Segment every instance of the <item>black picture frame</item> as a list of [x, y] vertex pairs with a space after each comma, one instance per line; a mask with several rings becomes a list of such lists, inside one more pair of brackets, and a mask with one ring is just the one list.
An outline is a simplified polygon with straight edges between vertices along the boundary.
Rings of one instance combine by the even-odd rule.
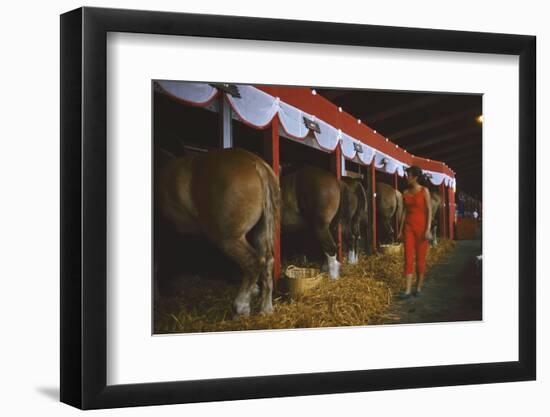
[[[536, 146], [535, 142], [536, 74], [536, 38], [532, 36], [287, 20], [95, 8], [81, 8], [61, 15], [61, 361], [61, 401], [79, 408], [88, 409], [336, 393], [532, 380], [536, 378]], [[519, 361], [507, 362], [281, 375], [107, 386], [106, 381], [106, 328], [107, 324], [106, 301], [107, 178], [106, 171], [107, 148], [106, 143], [106, 41], [108, 32], [122, 32], [345, 45], [518, 55], [519, 62]]]

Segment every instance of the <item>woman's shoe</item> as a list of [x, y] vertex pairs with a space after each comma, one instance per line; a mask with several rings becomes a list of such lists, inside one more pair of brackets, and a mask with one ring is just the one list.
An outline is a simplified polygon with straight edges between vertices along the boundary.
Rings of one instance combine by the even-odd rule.
[[398, 299], [404, 300], [408, 299], [412, 296], [410, 295], [412, 294], [401, 291], [398, 296], [400, 298]]

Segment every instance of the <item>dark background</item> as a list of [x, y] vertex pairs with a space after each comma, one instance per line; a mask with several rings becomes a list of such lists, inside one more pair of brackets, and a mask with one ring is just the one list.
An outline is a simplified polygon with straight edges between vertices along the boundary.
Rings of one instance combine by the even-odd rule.
[[457, 191], [463, 191], [478, 200], [482, 200], [482, 125], [476, 118], [482, 114], [482, 96], [475, 94], [458, 94], [390, 91], [380, 90], [348, 90], [315, 88], [320, 94], [343, 109], [414, 155], [444, 162], [456, 173]]

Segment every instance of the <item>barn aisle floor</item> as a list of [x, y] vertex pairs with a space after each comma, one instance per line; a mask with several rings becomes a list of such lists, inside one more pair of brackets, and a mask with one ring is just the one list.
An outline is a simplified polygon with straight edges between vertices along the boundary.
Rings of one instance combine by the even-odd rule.
[[482, 320], [482, 277], [477, 271], [475, 263], [475, 257], [481, 254], [481, 240], [464, 240], [456, 242], [456, 247], [452, 255], [448, 257], [427, 271], [423, 294], [420, 298], [413, 297], [407, 300], [393, 302], [386, 315], [385, 324], [425, 323], [457, 321], [467, 321]]

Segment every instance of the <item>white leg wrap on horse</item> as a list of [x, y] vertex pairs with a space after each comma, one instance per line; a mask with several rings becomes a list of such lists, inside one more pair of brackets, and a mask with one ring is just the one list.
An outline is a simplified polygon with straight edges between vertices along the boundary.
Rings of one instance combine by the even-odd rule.
[[326, 253], [328, 265], [329, 275], [332, 279], [337, 279], [339, 278], [340, 266], [340, 262], [337, 261], [336, 255], [332, 256], [327, 255]]
[[350, 250], [348, 253], [348, 263], [353, 264], [357, 264], [358, 260], [358, 258], [356, 253], [354, 250]]
[[250, 298], [249, 294], [244, 294], [240, 292], [237, 296], [234, 302], [235, 311], [237, 316], [248, 316], [250, 313]]

